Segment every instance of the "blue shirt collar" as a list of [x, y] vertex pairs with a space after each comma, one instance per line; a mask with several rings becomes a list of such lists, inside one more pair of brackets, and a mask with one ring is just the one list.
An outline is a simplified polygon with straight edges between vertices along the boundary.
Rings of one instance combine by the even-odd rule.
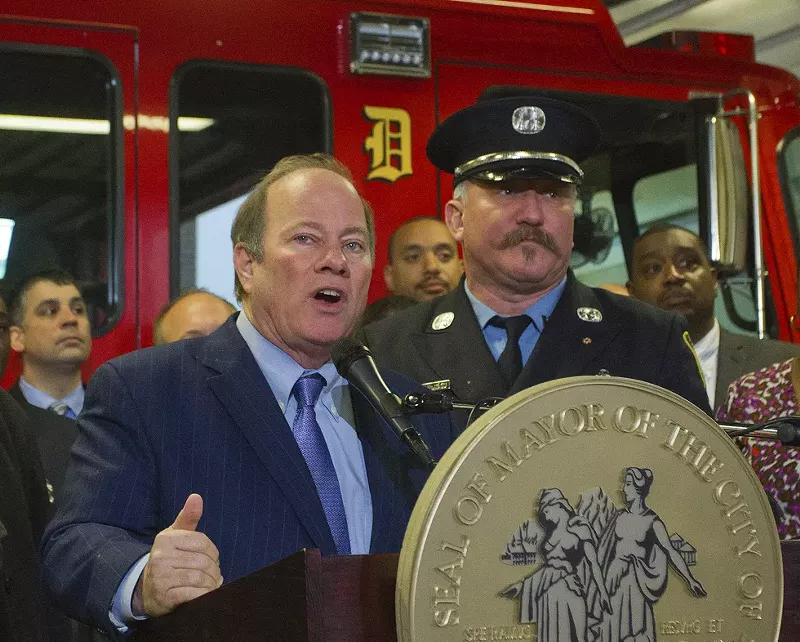
[[26, 400], [32, 405], [40, 408], [47, 409], [55, 402], [59, 401], [65, 403], [76, 416], [80, 414], [83, 406], [85, 393], [82, 382], [68, 395], [64, 398], [59, 400], [36, 388], [31, 384], [25, 380], [23, 376], [19, 377], [19, 386], [22, 393]]
[[[561, 282], [554, 288], [526, 309], [523, 314], [527, 314], [532, 320], [537, 328], [541, 330], [544, 326], [544, 321], [551, 315], [561, 296], [566, 286], [567, 278], [566, 275]], [[494, 316], [508, 316], [506, 315], [501, 315], [475, 297], [475, 296], [470, 290], [465, 280], [464, 285], [466, 294], [478, 321], [480, 327], [482, 331]]]
[[236, 325], [246, 344], [247, 344], [281, 408], [284, 412], [289, 403], [291, 392], [297, 379], [305, 373], [317, 372], [325, 378], [326, 384], [319, 399], [332, 415], [338, 416], [337, 404], [341, 404], [342, 389], [347, 383], [338, 373], [331, 360], [315, 371], [305, 369], [292, 359], [289, 355], [266, 339], [253, 325], [243, 310], [238, 314]]

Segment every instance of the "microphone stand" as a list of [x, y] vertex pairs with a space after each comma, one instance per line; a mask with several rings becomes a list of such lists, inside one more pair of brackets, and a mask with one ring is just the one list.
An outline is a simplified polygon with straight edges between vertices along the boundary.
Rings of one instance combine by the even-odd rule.
[[[785, 446], [794, 447], [800, 446], [800, 416], [789, 416], [776, 418], [759, 424], [744, 424], [732, 422], [717, 423], [732, 438], [747, 436], [782, 442]], [[474, 411], [487, 410], [504, 399], [496, 397], [489, 398], [476, 404], [461, 403], [453, 400], [452, 395], [439, 392], [419, 393], [406, 394], [401, 400], [404, 413], [409, 415], [418, 414], [430, 414], [445, 413], [454, 410], [461, 410], [470, 411], [470, 420]]]
[[745, 436], [761, 438], [781, 442], [786, 446], [795, 447], [800, 446], [800, 416], [792, 415], [788, 416], [775, 418], [759, 424], [746, 424], [727, 422], [718, 424], [733, 438]]

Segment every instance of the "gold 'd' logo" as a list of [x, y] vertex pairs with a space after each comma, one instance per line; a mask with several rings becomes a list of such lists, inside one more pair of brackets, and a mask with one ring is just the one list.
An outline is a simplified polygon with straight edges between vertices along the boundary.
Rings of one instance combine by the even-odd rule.
[[370, 153], [370, 171], [366, 180], [380, 180], [392, 183], [404, 176], [408, 176], [413, 173], [411, 160], [411, 123], [409, 113], [403, 109], [369, 106], [364, 106], [363, 113], [366, 119], [374, 123], [371, 135], [364, 140], [364, 151]]

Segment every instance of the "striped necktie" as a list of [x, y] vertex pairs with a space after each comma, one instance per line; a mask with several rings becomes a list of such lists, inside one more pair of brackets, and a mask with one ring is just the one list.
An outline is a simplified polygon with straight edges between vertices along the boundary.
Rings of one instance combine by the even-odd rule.
[[295, 438], [311, 473], [319, 495], [337, 550], [339, 554], [350, 554], [350, 546], [348, 526], [338, 479], [329, 451], [317, 419], [314, 407], [326, 383], [324, 377], [316, 372], [299, 377], [292, 391], [298, 406], [292, 429]]

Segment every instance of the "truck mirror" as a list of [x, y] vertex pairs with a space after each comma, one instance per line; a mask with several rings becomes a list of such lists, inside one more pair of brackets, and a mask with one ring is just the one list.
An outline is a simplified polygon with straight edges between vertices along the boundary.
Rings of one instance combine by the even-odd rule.
[[707, 118], [707, 159], [708, 175], [703, 183], [707, 191], [706, 200], [708, 207], [706, 237], [711, 261], [716, 264], [721, 277], [743, 272], [746, 268], [746, 258], [748, 242], [748, 211], [749, 205], [748, 182], [743, 151], [737, 126], [729, 118], [714, 116]]
[[[719, 277], [724, 277], [743, 272], [747, 267], [748, 236], [752, 236], [753, 275], [758, 338], [766, 336], [765, 291], [766, 285], [761, 232], [761, 207], [758, 136], [758, 111], [754, 93], [745, 89], [736, 89], [717, 97], [717, 108], [707, 112], [705, 136], [699, 135], [700, 145], [706, 148], [697, 155], [703, 207], [700, 212], [701, 232], [708, 245], [711, 260], [717, 263]], [[731, 118], [745, 117], [749, 151], [749, 177], [745, 167], [745, 160], [739, 131]], [[745, 104], [728, 110], [724, 106], [734, 98], [737, 105]], [[701, 107], [705, 98], [698, 96], [696, 106]]]

